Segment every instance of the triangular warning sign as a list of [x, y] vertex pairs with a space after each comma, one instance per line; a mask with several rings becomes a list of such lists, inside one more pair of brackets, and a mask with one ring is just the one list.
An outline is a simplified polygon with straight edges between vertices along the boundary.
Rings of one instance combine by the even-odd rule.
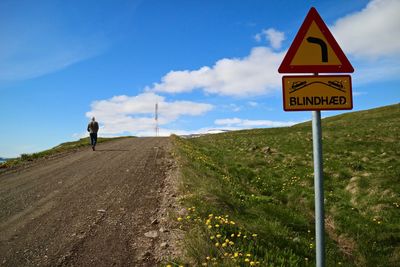
[[326, 25], [314, 7], [312, 7], [308, 13], [293, 42], [283, 60], [278, 70], [279, 73], [350, 73], [355, 71], [338, 44]]

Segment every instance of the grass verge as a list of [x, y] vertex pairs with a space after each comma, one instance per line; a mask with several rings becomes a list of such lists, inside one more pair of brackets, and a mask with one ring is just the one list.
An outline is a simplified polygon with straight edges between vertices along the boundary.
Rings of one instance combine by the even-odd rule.
[[[311, 125], [309, 122], [286, 128], [262, 129], [233, 132], [190, 139], [174, 138], [177, 156], [182, 174], [182, 202], [188, 212], [177, 219], [186, 231], [186, 254], [196, 266], [315, 266], [314, 200]], [[326, 266], [396, 266], [400, 261], [400, 137], [400, 104], [332, 117], [323, 120], [323, 139], [326, 245]]]

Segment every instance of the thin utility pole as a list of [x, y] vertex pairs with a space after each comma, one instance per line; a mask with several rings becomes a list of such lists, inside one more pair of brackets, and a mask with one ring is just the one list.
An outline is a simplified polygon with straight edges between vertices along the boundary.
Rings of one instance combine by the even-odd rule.
[[158, 117], [158, 103], [156, 103], [155, 106], [155, 130], [156, 136], [159, 136], [159, 132]]

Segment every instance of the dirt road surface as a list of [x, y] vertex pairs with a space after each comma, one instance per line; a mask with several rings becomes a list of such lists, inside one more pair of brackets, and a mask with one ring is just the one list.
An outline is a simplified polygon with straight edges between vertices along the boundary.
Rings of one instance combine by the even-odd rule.
[[165, 189], [166, 181], [172, 162], [169, 151], [170, 143], [169, 138], [130, 138], [99, 144], [97, 150], [93, 152], [90, 147], [71, 153], [66, 153], [50, 159], [40, 160], [27, 167], [22, 167], [0, 173], [0, 266], [157, 266], [160, 259], [159, 250], [167, 256], [172, 248], [168, 237], [173, 231], [161, 227], [165, 210], [162, 206], [163, 198], [169, 194]]

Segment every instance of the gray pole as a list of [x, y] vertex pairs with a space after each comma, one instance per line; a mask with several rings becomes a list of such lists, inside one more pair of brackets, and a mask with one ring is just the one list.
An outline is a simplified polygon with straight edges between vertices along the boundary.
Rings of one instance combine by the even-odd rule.
[[325, 265], [324, 227], [324, 202], [323, 179], [323, 171], [322, 148], [322, 140], [321, 117], [321, 111], [312, 111], [312, 121], [313, 143], [314, 170], [314, 178], [315, 200], [315, 213], [316, 247], [316, 267], [324, 267]]

